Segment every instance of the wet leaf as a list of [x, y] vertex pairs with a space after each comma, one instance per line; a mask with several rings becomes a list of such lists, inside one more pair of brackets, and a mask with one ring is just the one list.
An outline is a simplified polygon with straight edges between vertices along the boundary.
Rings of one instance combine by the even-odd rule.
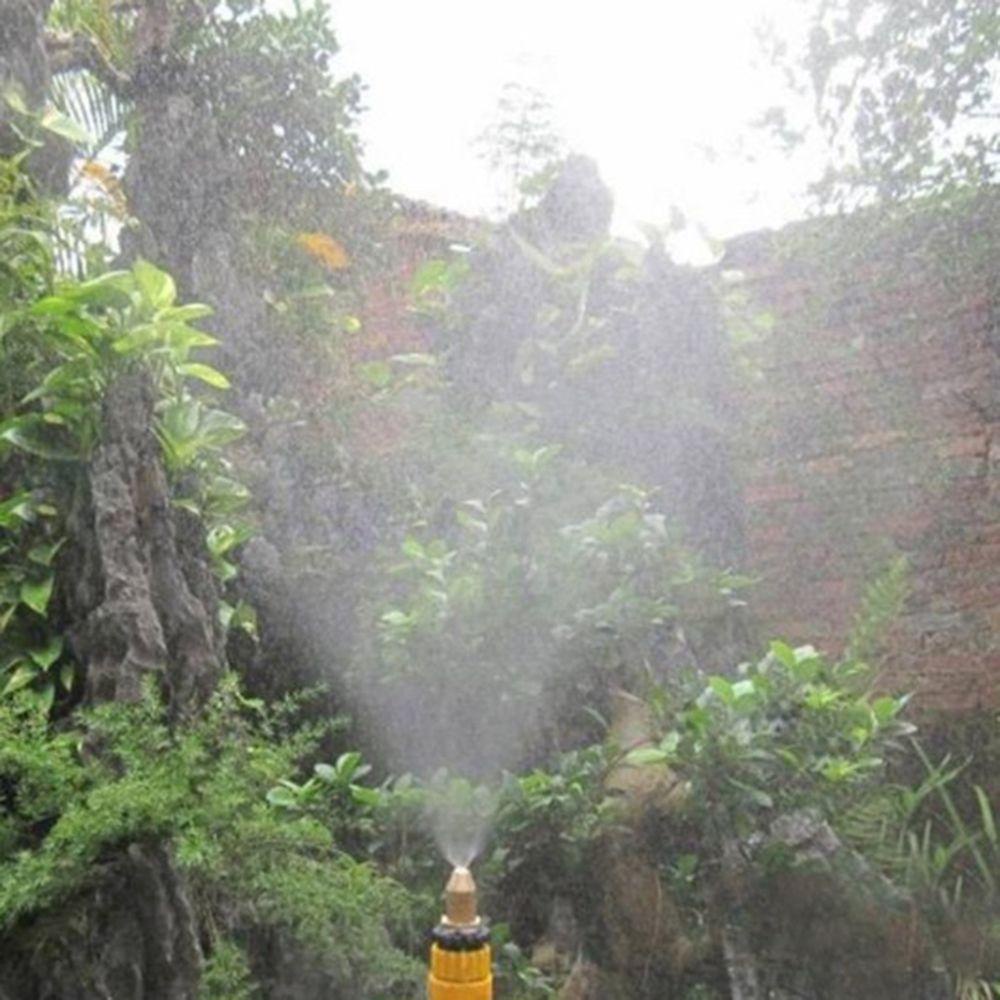
[[305, 232], [296, 235], [296, 243], [311, 256], [331, 270], [342, 270], [350, 266], [350, 258], [344, 247], [337, 241], [325, 233], [319, 232]]
[[206, 364], [193, 362], [180, 365], [178, 370], [185, 375], [196, 378], [215, 388], [222, 389], [227, 389], [231, 386], [228, 378], [216, 369]]
[[20, 593], [20, 598], [23, 603], [40, 615], [45, 616], [52, 592], [55, 578], [52, 573], [40, 580], [26, 580], [21, 584]]
[[132, 273], [144, 302], [154, 310], [158, 311], [171, 306], [176, 299], [176, 288], [173, 278], [168, 274], [143, 259], [139, 259], [133, 266]]
[[29, 654], [32, 660], [43, 670], [48, 670], [63, 652], [63, 640], [61, 636], [55, 636], [43, 647], [30, 650]]
[[3, 689], [0, 693], [0, 697], [5, 697], [13, 693], [26, 687], [33, 682], [35, 678], [40, 672], [38, 668], [32, 664], [28, 663], [23, 663], [16, 667], [9, 677]]

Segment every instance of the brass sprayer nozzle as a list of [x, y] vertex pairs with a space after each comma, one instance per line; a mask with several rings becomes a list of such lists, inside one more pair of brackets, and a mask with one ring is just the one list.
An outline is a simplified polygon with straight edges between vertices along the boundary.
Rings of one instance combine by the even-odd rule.
[[489, 941], [489, 929], [477, 914], [477, 895], [475, 882], [468, 868], [458, 865], [452, 872], [445, 889], [445, 913], [440, 924], [433, 930], [427, 993], [428, 1000], [493, 1000], [493, 983], [491, 969], [492, 956]]
[[442, 922], [457, 927], [476, 925], [480, 922], [477, 912], [477, 891], [475, 882], [469, 869], [458, 865], [453, 871], [446, 885], [445, 892], [445, 912]]

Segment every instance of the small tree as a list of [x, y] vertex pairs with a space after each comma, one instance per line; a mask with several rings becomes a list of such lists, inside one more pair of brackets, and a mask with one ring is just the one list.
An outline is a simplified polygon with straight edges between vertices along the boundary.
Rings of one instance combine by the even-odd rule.
[[565, 153], [565, 144], [553, 123], [551, 103], [542, 91], [532, 86], [513, 81], [504, 84], [497, 106], [494, 120], [477, 139], [482, 158], [498, 176], [501, 192], [498, 208], [501, 215], [530, 206], [543, 194], [554, 178], [555, 170]]
[[[1000, 81], [1000, 12], [994, 0], [808, 0], [807, 38], [794, 45], [773, 29], [767, 32], [773, 60], [800, 95], [811, 97], [813, 120], [829, 143], [828, 169], [815, 187], [824, 202], [843, 206], [848, 200], [897, 200], [989, 184], [995, 179], [1000, 153]], [[787, 140], [800, 140], [804, 133], [801, 122], [793, 121], [785, 108], [773, 108], [764, 115], [763, 124]]]

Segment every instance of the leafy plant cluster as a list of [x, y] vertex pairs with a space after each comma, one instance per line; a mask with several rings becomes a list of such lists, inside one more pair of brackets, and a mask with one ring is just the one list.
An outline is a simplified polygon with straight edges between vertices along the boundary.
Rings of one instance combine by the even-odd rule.
[[763, 827], [768, 816], [805, 808], [819, 809], [830, 819], [884, 774], [887, 752], [914, 728], [899, 717], [907, 700], [886, 695], [874, 699], [861, 683], [865, 669], [855, 661], [829, 662], [811, 646], [794, 649], [776, 640], [763, 660], [743, 665], [734, 679], [714, 675], [694, 698], [678, 704], [668, 698], [659, 707], [673, 724], [655, 747], [635, 750], [629, 757], [634, 764], [668, 762], [691, 782], [691, 795], [717, 837], [735, 835], [746, 837]]
[[[63, 524], [82, 469], [99, 442], [106, 394], [116, 380], [138, 371], [149, 379], [156, 399], [156, 430], [166, 467], [174, 482], [175, 503], [205, 518], [214, 567], [224, 582], [236, 573], [227, 556], [252, 530], [237, 516], [248, 500], [247, 490], [234, 477], [221, 449], [241, 436], [245, 427], [234, 415], [210, 405], [192, 387], [195, 381], [218, 391], [229, 387], [224, 375], [191, 355], [217, 342], [193, 324], [211, 313], [205, 305], [178, 305], [172, 278], [143, 259], [126, 271], [110, 271], [85, 281], [60, 277], [53, 259], [58, 224], [32, 196], [17, 159], [3, 163], [4, 184], [0, 209], [0, 241], [6, 248], [3, 303], [0, 307], [0, 358], [5, 375], [0, 422], [0, 641], [0, 697], [25, 691], [49, 709], [59, 690], [71, 691], [76, 673], [55, 620], [49, 621], [59, 554], [66, 539]], [[236, 622], [252, 628], [253, 612], [241, 606]], [[226, 607], [230, 620], [237, 608]]]
[[[653, 506], [650, 493], [629, 485], [612, 488], [612, 497], [586, 509], [601, 483], [550, 446], [535, 448], [513, 447], [508, 453], [505, 477], [492, 493], [458, 502], [434, 525], [417, 523], [395, 553], [388, 553], [375, 580], [371, 608], [373, 641], [361, 644], [354, 668], [359, 680], [378, 683], [384, 692], [400, 691], [431, 730], [448, 731], [444, 719], [451, 710], [454, 693], [471, 683], [493, 708], [478, 737], [503, 761], [503, 741], [532, 717], [541, 695], [554, 697], [557, 711], [573, 712], [576, 731], [588, 724], [580, 712], [581, 699], [600, 707], [601, 692], [616, 682], [638, 684], [669, 671], [671, 656], [692, 656], [681, 623], [695, 636], [698, 617], [708, 619], [737, 602], [743, 579], [702, 564]], [[583, 482], [576, 493], [570, 485], [579, 476]], [[488, 744], [494, 726], [497, 745]]]
[[[418, 968], [393, 947], [385, 927], [395, 928], [401, 942], [409, 945], [409, 897], [403, 888], [352, 857], [320, 818], [268, 801], [268, 790], [316, 752], [324, 727], [294, 725], [297, 707], [293, 701], [271, 710], [242, 696], [234, 678], [224, 683], [201, 718], [180, 730], [168, 728], [161, 706], [151, 693], [141, 706], [104, 705], [76, 715], [72, 725], [53, 733], [38, 714], [10, 700], [0, 704], [0, 784], [7, 790], [0, 816], [0, 925], [4, 930], [79, 893], [101, 877], [98, 859], [109, 857], [115, 847], [129, 842], [167, 841], [190, 882], [201, 916], [218, 935], [206, 978], [207, 996], [212, 996], [213, 983], [240, 971], [239, 951], [261, 945], [268, 934], [284, 936], [334, 984], [354, 983], [370, 996], [391, 995], [385, 991], [415, 989]], [[87, 754], [86, 746], [102, 745], [102, 755]]]

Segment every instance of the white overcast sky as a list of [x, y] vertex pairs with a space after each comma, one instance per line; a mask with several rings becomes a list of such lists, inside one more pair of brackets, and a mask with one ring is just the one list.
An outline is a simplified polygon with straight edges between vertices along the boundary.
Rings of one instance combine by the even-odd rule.
[[[332, 16], [342, 48], [338, 68], [359, 73], [367, 85], [362, 131], [369, 168], [387, 168], [392, 186], [403, 193], [468, 213], [486, 213], [497, 203], [496, 183], [474, 147], [474, 140], [492, 120], [503, 83], [517, 79], [540, 88], [552, 102], [555, 124], [572, 149], [594, 156], [616, 197], [616, 231], [629, 233], [641, 222], [664, 223], [674, 204], [718, 238], [761, 227], [773, 227], [805, 214], [804, 185], [820, 164], [816, 153], [803, 153], [792, 163], [758, 143], [756, 165], [732, 154], [749, 121], [783, 97], [778, 75], [761, 60], [752, 29], [764, 16], [792, 29], [801, 22], [802, 0], [420, 0], [332, 0]], [[714, 161], [703, 152], [707, 146], [719, 152]]]

